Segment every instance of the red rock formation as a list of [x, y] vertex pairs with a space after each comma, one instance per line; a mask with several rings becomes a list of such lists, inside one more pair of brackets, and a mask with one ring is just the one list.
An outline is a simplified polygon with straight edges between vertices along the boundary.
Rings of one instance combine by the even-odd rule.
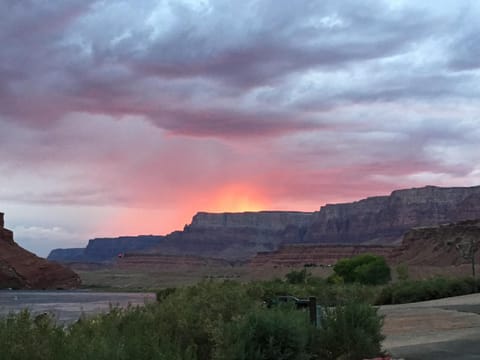
[[250, 265], [254, 267], [269, 266], [301, 266], [308, 265], [323, 266], [335, 264], [339, 259], [351, 257], [360, 254], [367, 253], [384, 256], [388, 258], [396, 247], [390, 246], [349, 245], [288, 245], [282, 246], [279, 250], [272, 252], [263, 252], [259, 253], [251, 260]]
[[221, 267], [226, 267], [231, 266], [234, 264], [224, 259], [219, 259], [196, 256], [182, 255], [141, 254], [126, 254], [117, 260], [116, 267], [123, 269], [128, 269], [133, 268], [137, 269], [141, 268], [156, 269], [163, 268], [204, 267], [208, 266]]
[[[406, 233], [400, 246], [339, 245], [290, 245], [281, 247], [278, 251], [258, 253], [251, 261], [250, 265], [255, 267], [266, 266], [302, 266], [306, 264], [323, 265], [335, 264], [339, 259], [351, 257], [363, 253], [369, 253], [384, 256], [390, 264], [396, 264], [403, 263], [416, 266], [437, 266], [441, 267], [464, 264], [468, 262], [461, 254], [455, 246], [460, 243], [472, 241], [477, 242], [480, 248], [480, 220], [471, 220], [461, 222], [430, 227], [414, 228]], [[476, 255], [476, 263], [480, 265], [480, 249]]]
[[[469, 261], [463, 258], [456, 246], [460, 243], [466, 241], [470, 241], [477, 242], [480, 246], [480, 220], [473, 220], [455, 223], [431, 227], [414, 228], [405, 234], [401, 246], [396, 249], [390, 256], [390, 260], [395, 263], [406, 263], [410, 265], [435, 266], [461, 265]], [[480, 263], [480, 249], [476, 254], [476, 264]]]
[[65, 289], [78, 287], [80, 284], [80, 279], [73, 271], [59, 264], [50, 262], [44, 259], [40, 258], [24, 249], [14, 242], [13, 236], [13, 232], [4, 228], [4, 214], [0, 212], [0, 288], [18, 288], [35, 289]]

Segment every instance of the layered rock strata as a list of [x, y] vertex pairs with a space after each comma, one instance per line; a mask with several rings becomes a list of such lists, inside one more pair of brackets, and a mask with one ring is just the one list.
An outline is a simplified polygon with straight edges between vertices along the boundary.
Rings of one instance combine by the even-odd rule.
[[54, 263], [38, 257], [24, 249], [14, 242], [13, 232], [4, 228], [4, 214], [0, 212], [0, 289], [4, 288], [25, 289], [66, 289], [75, 288], [80, 285], [80, 279], [73, 271], [57, 263]]
[[384, 256], [390, 264], [405, 264], [419, 266], [455, 266], [471, 262], [463, 256], [460, 247], [467, 249], [471, 246], [477, 246], [478, 250], [475, 255], [476, 264], [480, 264], [480, 220], [469, 220], [456, 223], [446, 224], [430, 227], [423, 227], [413, 228], [405, 234], [399, 246], [351, 245], [287, 245], [274, 252], [265, 252], [257, 254], [249, 263], [252, 267], [271, 266], [297, 266], [314, 265], [318, 266], [335, 264], [340, 258], [346, 258], [365, 253]]
[[344, 204], [326, 205], [313, 215], [312, 222], [308, 229], [304, 241], [308, 243], [344, 243], [348, 244], [369, 243], [377, 243], [381, 244], [398, 243], [401, 239], [404, 233], [413, 227], [439, 225], [437, 224], [480, 218], [480, 186], [472, 187], [443, 188], [431, 186], [421, 188], [393, 191], [390, 196], [373, 197], [351, 203]]
[[263, 211], [261, 212], [227, 213], [214, 214], [210, 213], [199, 213], [193, 217], [192, 223], [186, 226], [183, 231], [175, 232], [165, 237], [164, 242], [150, 251], [164, 254], [175, 255], [193, 255], [234, 260], [248, 259], [260, 251], [271, 251], [276, 249], [283, 243], [294, 243], [301, 242], [311, 219], [311, 213], [271, 211]]
[[271, 252], [263, 252], [259, 253], [250, 261], [249, 265], [253, 267], [287, 267], [310, 266], [329, 266], [335, 264], [339, 259], [346, 258], [366, 253], [383, 256], [389, 258], [396, 247], [392, 246], [348, 245], [287, 245], [280, 247], [277, 251]]
[[143, 254], [127, 254], [117, 260], [115, 266], [122, 269], [128, 269], [132, 268], [137, 269], [141, 268], [150, 270], [167, 268], [169, 269], [173, 268], [210, 267], [228, 267], [238, 265], [223, 259], [209, 258], [196, 256], [182, 255]]
[[[201, 212], [194, 216], [190, 225], [185, 226], [184, 231], [177, 231], [163, 237], [157, 243], [153, 242], [142, 247], [142, 251], [170, 255], [189, 255], [237, 260], [251, 259], [257, 252], [274, 251], [283, 245], [295, 244], [338, 245], [399, 245], [404, 233], [413, 227], [429, 226], [480, 218], [480, 186], [447, 188], [428, 186], [427, 187], [394, 191], [388, 196], [378, 196], [350, 203], [325, 205], [314, 213], [302, 212], [268, 211], [237, 213], [223, 213], [215, 214]], [[114, 258], [119, 253], [134, 250], [123, 247], [121, 240], [113, 239], [111, 243], [97, 243], [103, 245], [97, 248], [90, 243], [83, 255], [83, 261], [97, 261]], [[138, 239], [132, 239], [131, 243], [140, 243]]]
[[[472, 245], [476, 246], [480, 249], [480, 224], [480, 220], [470, 220], [456, 223], [430, 227], [415, 228], [405, 234], [402, 245], [393, 252], [390, 257], [391, 261], [395, 263], [404, 263], [412, 265], [443, 266], [456, 265], [469, 263], [469, 260], [464, 258], [460, 248]], [[480, 264], [480, 250], [475, 254], [476, 263]]]

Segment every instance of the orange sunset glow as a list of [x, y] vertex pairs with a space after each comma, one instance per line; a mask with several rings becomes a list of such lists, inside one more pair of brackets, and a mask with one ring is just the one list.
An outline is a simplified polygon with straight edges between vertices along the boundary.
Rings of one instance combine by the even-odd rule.
[[211, 204], [208, 204], [206, 210], [214, 212], [235, 212], [256, 211], [268, 209], [269, 202], [264, 195], [262, 195], [260, 191], [254, 187], [240, 184], [231, 184], [223, 187], [214, 195]]
[[199, 211], [214, 212], [239, 212], [269, 210], [271, 206], [271, 202], [262, 192], [259, 188], [252, 185], [239, 183], [234, 183], [221, 186], [216, 190], [208, 194], [198, 194], [182, 207], [181, 211], [175, 212], [166, 211], [149, 208], [135, 207], [128, 208], [115, 211], [103, 220], [99, 225], [95, 232], [103, 236], [122, 235], [155, 234], [167, 234], [173, 231], [183, 229], [184, 225], [190, 223], [192, 217]]

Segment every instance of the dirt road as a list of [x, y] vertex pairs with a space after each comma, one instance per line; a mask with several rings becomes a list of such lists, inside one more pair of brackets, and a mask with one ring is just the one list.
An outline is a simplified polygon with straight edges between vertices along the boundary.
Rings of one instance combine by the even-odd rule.
[[385, 306], [380, 307], [380, 313], [386, 315], [384, 328], [384, 332], [387, 337], [383, 346], [396, 358], [403, 358], [407, 360], [420, 360], [480, 359], [480, 294], [469, 295], [417, 303]]

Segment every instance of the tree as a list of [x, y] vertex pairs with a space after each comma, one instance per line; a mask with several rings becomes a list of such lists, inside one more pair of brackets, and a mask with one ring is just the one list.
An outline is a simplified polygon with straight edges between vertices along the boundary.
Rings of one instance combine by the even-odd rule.
[[335, 274], [343, 278], [346, 283], [357, 282], [364, 284], [370, 284], [375, 285], [387, 283], [391, 278], [391, 272], [390, 268], [383, 257], [370, 254], [362, 254], [351, 258], [341, 259], [335, 264], [334, 269]]
[[304, 269], [297, 271], [293, 270], [285, 275], [287, 283], [292, 284], [304, 284], [311, 275], [306, 269]]

